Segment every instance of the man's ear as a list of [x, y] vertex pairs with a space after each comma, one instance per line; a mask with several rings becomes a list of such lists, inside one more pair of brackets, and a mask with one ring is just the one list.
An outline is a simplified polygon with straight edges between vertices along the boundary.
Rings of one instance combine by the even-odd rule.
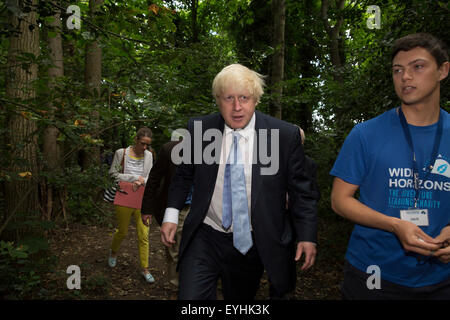
[[439, 68], [440, 74], [439, 81], [443, 80], [444, 79], [448, 76], [450, 65], [450, 63], [447, 61], [443, 63], [442, 64]]

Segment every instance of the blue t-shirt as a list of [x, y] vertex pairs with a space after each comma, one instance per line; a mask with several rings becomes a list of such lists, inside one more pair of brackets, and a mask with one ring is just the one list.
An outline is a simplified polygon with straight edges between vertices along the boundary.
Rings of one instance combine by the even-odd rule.
[[[414, 205], [413, 167], [412, 152], [405, 137], [396, 108], [392, 109], [375, 118], [355, 126], [346, 139], [330, 174], [352, 184], [359, 186], [361, 202], [371, 208], [388, 216], [400, 218], [400, 210], [410, 208]], [[434, 257], [417, 260], [418, 254], [405, 251], [395, 234], [378, 229], [356, 224], [349, 242], [346, 258], [353, 266], [365, 272], [370, 265], [380, 266], [381, 278], [407, 287], [418, 287], [436, 284], [450, 278], [450, 264], [444, 264]], [[438, 123], [428, 126], [420, 127], [409, 125], [420, 173], [419, 199], [417, 208], [428, 209], [429, 226], [419, 227], [431, 237], [436, 237], [450, 221], [450, 115], [441, 109], [443, 120], [443, 134], [433, 170], [426, 176], [424, 170], [430, 166], [432, 149]]]

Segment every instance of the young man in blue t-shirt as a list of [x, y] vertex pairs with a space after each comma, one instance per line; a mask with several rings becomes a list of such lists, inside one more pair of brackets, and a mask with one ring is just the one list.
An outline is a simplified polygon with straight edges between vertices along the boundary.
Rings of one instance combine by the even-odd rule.
[[[345, 141], [331, 173], [335, 177], [331, 196], [332, 208], [338, 214], [356, 223], [348, 246], [342, 291], [343, 299], [450, 299], [450, 178], [450, 115], [440, 107], [440, 81], [447, 77], [449, 70], [449, 58], [443, 43], [429, 34], [419, 33], [400, 38], [394, 44], [392, 54], [393, 81], [396, 93], [401, 101], [401, 106], [388, 111], [375, 118], [355, 126]], [[359, 200], [353, 196], [359, 188], [360, 194]]]

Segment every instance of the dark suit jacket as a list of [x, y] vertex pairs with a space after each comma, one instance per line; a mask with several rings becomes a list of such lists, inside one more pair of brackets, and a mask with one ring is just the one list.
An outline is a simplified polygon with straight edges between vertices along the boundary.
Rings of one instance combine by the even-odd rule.
[[312, 182], [312, 189], [313, 197], [318, 201], [320, 200], [321, 196], [320, 190], [318, 185], [317, 182], [317, 164], [315, 163], [313, 159], [306, 155], [305, 156], [305, 171], [306, 173], [310, 178]]
[[171, 152], [174, 146], [180, 142], [178, 141], [170, 141], [162, 146], [155, 163], [150, 172], [146, 185], [143, 198], [141, 212], [143, 214], [150, 214], [154, 216], [159, 225], [161, 226], [166, 206], [169, 186], [175, 172], [176, 168], [175, 164], [171, 161]]
[[[294, 289], [296, 280], [295, 263], [295, 240], [316, 242], [317, 236], [317, 207], [316, 200], [311, 193], [312, 183], [304, 169], [305, 161], [298, 128], [288, 123], [256, 111], [255, 129], [257, 133], [261, 129], [268, 129], [267, 150], [271, 150], [271, 129], [279, 129], [279, 169], [276, 175], [261, 175], [260, 169], [265, 166], [270, 168], [270, 164], [263, 165], [259, 159], [252, 166], [251, 209], [251, 222], [255, 238], [256, 247], [272, 284], [279, 294], [284, 294]], [[214, 190], [219, 164], [193, 163], [194, 152], [191, 153], [191, 164], [180, 164], [169, 188], [168, 207], [181, 208], [193, 182], [194, 188], [190, 212], [184, 223], [179, 255], [181, 260], [191, 241], [206, 215]], [[224, 128], [224, 120], [219, 112], [211, 115], [189, 120], [188, 129], [191, 135], [191, 150], [194, 150], [194, 141], [198, 144], [202, 138], [194, 136], [193, 121], [201, 121], [203, 134], [208, 129], [217, 129], [222, 133]], [[254, 144], [254, 155], [258, 155], [259, 146], [256, 138]], [[290, 211], [286, 210], [286, 192], [289, 196], [289, 205]], [[212, 142], [202, 141], [202, 151]]]

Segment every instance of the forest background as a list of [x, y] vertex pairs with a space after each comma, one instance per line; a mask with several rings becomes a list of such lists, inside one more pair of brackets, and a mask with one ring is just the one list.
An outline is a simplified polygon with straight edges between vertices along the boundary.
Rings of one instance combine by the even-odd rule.
[[[211, 93], [212, 78], [226, 65], [239, 62], [266, 76], [267, 89], [257, 109], [300, 126], [306, 131], [305, 152], [318, 163], [318, 182], [322, 195], [319, 206], [321, 224], [329, 226], [321, 237], [321, 259], [342, 261], [351, 225], [334, 214], [330, 208], [331, 177], [329, 173], [345, 137], [355, 124], [374, 117], [399, 104], [392, 86], [390, 48], [394, 39], [415, 32], [428, 32], [447, 42], [450, 36], [449, 1], [414, 0], [358, 1], [332, 0], [154, 0], [113, 1], [109, 0], [70, 1], [0, 0], [0, 296], [6, 298], [46, 298], [49, 293], [37, 290], [56, 261], [48, 242], [55, 230], [68, 228], [77, 223], [88, 225], [102, 224], [108, 214], [102, 203], [102, 190], [111, 185], [107, 161], [116, 149], [132, 143], [136, 129], [145, 125], [154, 132], [153, 147], [156, 151], [169, 140], [172, 130], [185, 127], [188, 118], [218, 111]], [[449, 80], [442, 83], [441, 107], [450, 112]], [[373, 16], [368, 6], [379, 6], [379, 16]]]

